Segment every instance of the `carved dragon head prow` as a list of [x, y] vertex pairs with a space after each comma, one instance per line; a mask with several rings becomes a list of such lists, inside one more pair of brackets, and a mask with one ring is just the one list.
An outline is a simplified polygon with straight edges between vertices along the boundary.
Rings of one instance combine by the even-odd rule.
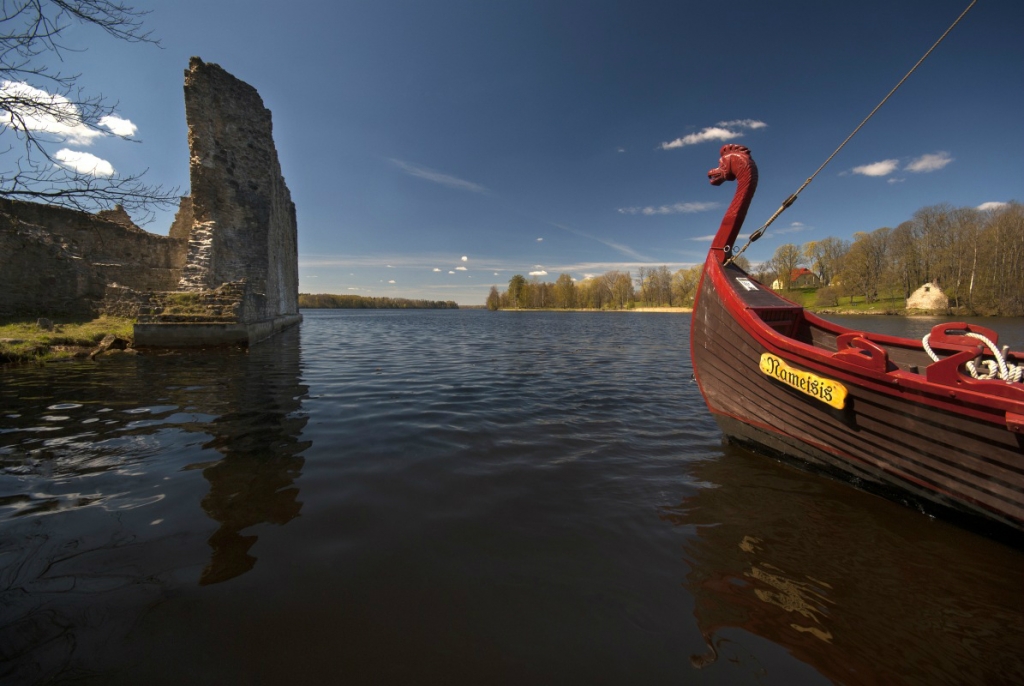
[[727, 247], [731, 249], [742, 226], [748, 208], [756, 189], [758, 178], [758, 171], [747, 147], [736, 144], [726, 144], [721, 148], [719, 167], [709, 170], [708, 175], [711, 184], [717, 186], [726, 181], [737, 180], [737, 187], [732, 201], [724, 216], [711, 246], [711, 251], [718, 251], [724, 262]]

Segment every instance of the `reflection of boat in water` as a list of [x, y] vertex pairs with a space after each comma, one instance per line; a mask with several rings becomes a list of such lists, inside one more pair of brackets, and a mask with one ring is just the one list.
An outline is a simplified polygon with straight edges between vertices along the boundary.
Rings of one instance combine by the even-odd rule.
[[[1015, 366], [1024, 366], [1024, 351], [999, 350], [996, 332], [972, 325], [947, 323], [935, 327], [926, 342], [848, 329], [817, 317], [761, 285], [728, 259], [757, 184], [757, 170], [747, 148], [737, 145], [724, 145], [719, 167], [708, 172], [713, 184], [736, 179], [737, 191], [708, 252], [692, 316], [691, 351], [695, 376], [710, 410], [729, 439], [763, 453], [788, 457], [902, 501], [909, 497], [931, 510], [958, 513], [1024, 530], [1024, 382], [1007, 380]], [[979, 366], [996, 367], [996, 379], [975, 378]]]
[[684, 544], [689, 570], [683, 584], [694, 599], [695, 618], [709, 648], [691, 659], [694, 667], [726, 673], [731, 662], [758, 650], [747, 633], [769, 640], [837, 684], [974, 684], [1019, 683], [1024, 679], [1024, 620], [1019, 589], [1021, 551], [939, 521], [935, 521], [829, 480], [817, 478], [735, 448], [726, 447], [725, 457], [694, 464], [691, 476], [705, 485], [693, 496], [661, 513], [664, 520], [691, 531]]

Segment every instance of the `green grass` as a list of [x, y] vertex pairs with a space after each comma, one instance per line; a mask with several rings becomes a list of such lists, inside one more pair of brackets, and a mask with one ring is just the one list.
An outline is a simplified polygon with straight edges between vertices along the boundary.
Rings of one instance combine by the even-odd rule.
[[84, 349], [92, 349], [109, 333], [128, 340], [133, 340], [133, 319], [103, 316], [94, 320], [81, 319], [53, 320], [54, 328], [50, 331], [40, 328], [34, 319], [20, 319], [0, 321], [0, 364], [28, 362], [43, 363], [48, 361], [73, 357]]
[[832, 312], [839, 312], [855, 314], [879, 314], [894, 313], [901, 314], [905, 312], [905, 301], [901, 299], [892, 300], [886, 299], [879, 299], [869, 303], [862, 295], [851, 298], [847, 296], [838, 297], [838, 306], [824, 306], [817, 304], [817, 287], [806, 287], [785, 291], [780, 291], [780, 295], [801, 305], [811, 311], [828, 310]]
[[206, 304], [200, 293], [190, 292], [182, 293], [168, 293], [163, 295], [163, 314], [186, 315], [201, 315], [208, 314]]

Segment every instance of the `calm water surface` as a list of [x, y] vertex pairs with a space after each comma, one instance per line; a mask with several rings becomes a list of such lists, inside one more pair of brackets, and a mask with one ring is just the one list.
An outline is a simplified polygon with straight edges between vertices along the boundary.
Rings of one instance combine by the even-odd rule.
[[[690, 376], [687, 315], [656, 314], [306, 311], [302, 327], [249, 351], [103, 357], [98, 360], [0, 371], [0, 682], [7, 684], [334, 684], [1008, 684], [1024, 682], [1024, 552], [852, 489], [725, 445]], [[927, 330], [934, 322], [873, 317], [872, 325]], [[1006, 343], [1024, 341], [1024, 324], [999, 322]]]

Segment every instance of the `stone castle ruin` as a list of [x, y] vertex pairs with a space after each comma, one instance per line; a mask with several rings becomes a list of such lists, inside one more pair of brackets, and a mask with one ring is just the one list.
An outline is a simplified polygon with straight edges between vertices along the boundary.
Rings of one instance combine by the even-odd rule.
[[256, 90], [219, 67], [193, 56], [185, 73], [185, 104], [190, 154], [190, 196], [184, 197], [167, 236], [151, 234], [136, 226], [121, 208], [92, 214], [52, 206], [0, 199], [0, 305], [0, 316], [83, 315], [102, 313], [138, 317], [135, 345], [173, 346], [255, 342], [301, 320], [298, 309], [297, 225], [295, 207], [282, 175], [272, 135], [272, 119]]

